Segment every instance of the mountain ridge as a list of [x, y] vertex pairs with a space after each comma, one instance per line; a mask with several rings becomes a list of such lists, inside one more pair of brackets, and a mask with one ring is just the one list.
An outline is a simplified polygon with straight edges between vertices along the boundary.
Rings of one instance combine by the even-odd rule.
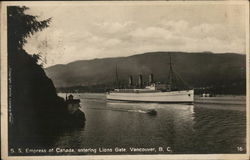
[[45, 69], [49, 69], [57, 66], [65, 66], [70, 64], [73, 63], [85, 61], [89, 61], [101, 59], [105, 59], [120, 58], [131, 57], [143, 55], [148, 54], [160, 52], [158, 53], [181, 53], [194, 54], [199, 53], [197, 54], [203, 53], [210, 54], [214, 54], [218, 55], [223, 54], [231, 54], [244, 55], [246, 54], [238, 53], [228, 52], [224, 52], [216, 53], [208, 51], [198, 52], [192, 52], [176, 51], [151, 51], [153, 52], [148, 52], [136, 54], [128, 56], [111, 57], [99, 58], [90, 59], [84, 60], [77, 60], [64, 64], [57, 64], [47, 67], [45, 67]]
[[114, 83], [115, 75], [115, 66], [118, 65], [119, 80], [125, 85], [127, 84], [128, 76], [132, 75], [136, 81], [137, 77], [141, 73], [145, 82], [149, 73], [153, 73], [156, 80], [165, 84], [169, 70], [169, 53], [171, 54], [174, 70], [178, 73], [193, 87], [201, 87], [215, 85], [232, 84], [241, 82], [245, 80], [246, 62], [246, 55], [234, 53], [222, 53], [202, 52], [167, 52], [161, 51], [159, 52], [150, 52], [124, 57], [104, 58], [88, 60], [79, 60], [63, 65], [57, 65], [49, 67], [45, 69], [47, 74], [53, 81], [56, 87], [84, 86], [106, 84], [112, 85]]

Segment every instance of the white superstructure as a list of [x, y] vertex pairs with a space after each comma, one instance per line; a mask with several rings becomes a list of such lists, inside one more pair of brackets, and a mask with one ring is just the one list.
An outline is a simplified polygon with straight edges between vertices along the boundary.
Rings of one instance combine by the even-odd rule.
[[194, 90], [190, 90], [174, 91], [164, 92], [158, 91], [150, 92], [147, 88], [146, 90], [142, 89], [133, 89], [133, 92], [131, 89], [131, 92], [124, 90], [117, 90], [110, 92], [107, 93], [107, 99], [110, 100], [122, 101], [141, 102], [148, 102], [167, 103], [193, 103], [194, 99]]

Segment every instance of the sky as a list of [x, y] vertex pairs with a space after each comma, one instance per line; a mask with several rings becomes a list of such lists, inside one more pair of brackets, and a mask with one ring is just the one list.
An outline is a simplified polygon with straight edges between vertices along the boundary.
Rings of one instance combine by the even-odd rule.
[[27, 6], [31, 9], [25, 13], [39, 16], [39, 20], [46, 19], [52, 17], [51, 25], [42, 31], [37, 33], [30, 37], [24, 47], [27, 52], [31, 54], [37, 53], [41, 54], [45, 68], [57, 64], [66, 64], [78, 60], [86, 60], [98, 58], [128, 56], [147, 52], [160, 51], [171, 51], [200, 52], [207, 51], [219, 53], [232, 52], [242, 54], [246, 52], [245, 29], [246, 9], [244, 5], [206, 4], [184, 3], [180, 4], [168, 3], [139, 3], [124, 3], [115, 2], [111, 3], [85, 3], [70, 5], [65, 5], [61, 4], [55, 5]]

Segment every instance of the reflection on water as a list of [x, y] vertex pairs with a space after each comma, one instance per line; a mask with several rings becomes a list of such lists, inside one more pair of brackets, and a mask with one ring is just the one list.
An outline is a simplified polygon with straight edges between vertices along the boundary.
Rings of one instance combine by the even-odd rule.
[[195, 129], [194, 136], [194, 143], [195, 141], [194, 148], [202, 147], [197, 150], [203, 153], [232, 153], [230, 152], [236, 153], [240, 153], [237, 147], [242, 147], [246, 152], [246, 131], [245, 133], [246, 127], [246, 119], [245, 112], [243, 112], [232, 110], [221, 110], [202, 108], [195, 108], [194, 131]]
[[[162, 154], [167, 153], [238, 153], [237, 146], [245, 147], [245, 111], [209, 109], [208, 107], [203, 108], [195, 105], [171, 104], [141, 103], [130, 103], [110, 102], [106, 101], [105, 96], [101, 94], [78, 94], [74, 96], [81, 99], [81, 109], [85, 112], [87, 121], [84, 129], [65, 132], [58, 140], [55, 144], [55, 147], [68, 148], [95, 148], [102, 147], [109, 148], [122, 147], [126, 148], [133, 147], [161, 147], [165, 148], [170, 147], [172, 152], [162, 152]], [[158, 112], [156, 116], [151, 116], [145, 113], [149, 109], [154, 109]], [[98, 153], [101, 154], [117, 154], [115, 153]], [[136, 153], [120, 153], [118, 154], [134, 154]], [[85, 153], [89, 155], [94, 153]]]

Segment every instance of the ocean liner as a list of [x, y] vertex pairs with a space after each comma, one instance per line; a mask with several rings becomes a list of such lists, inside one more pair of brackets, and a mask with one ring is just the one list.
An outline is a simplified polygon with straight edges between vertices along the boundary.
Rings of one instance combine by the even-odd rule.
[[[129, 84], [128, 88], [125, 89], [117, 88], [113, 90], [106, 93], [107, 100], [119, 101], [138, 102], [142, 102], [163, 103], [185, 103], [192, 104], [194, 100], [194, 90], [187, 87], [187, 85], [178, 74], [175, 73], [173, 69], [171, 59], [171, 54], [170, 57], [168, 83], [166, 84], [155, 83], [154, 81], [153, 74], [149, 74], [149, 82], [147, 86], [143, 87], [142, 75], [139, 75], [139, 77], [137, 87], [134, 87], [133, 82], [133, 78], [131, 75], [129, 78]], [[174, 80], [178, 80], [177, 79], [181, 80], [185, 85], [187, 89], [178, 89], [178, 87], [174, 85]], [[117, 66], [116, 68], [116, 81], [118, 81]]]

